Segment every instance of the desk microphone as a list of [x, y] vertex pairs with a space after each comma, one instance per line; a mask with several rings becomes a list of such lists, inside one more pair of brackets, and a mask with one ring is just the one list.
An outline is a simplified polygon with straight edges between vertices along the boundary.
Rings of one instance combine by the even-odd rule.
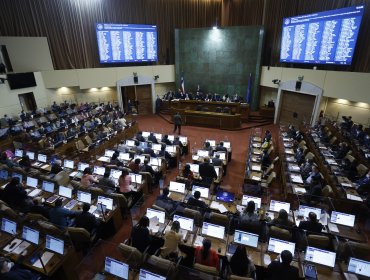
[[101, 206], [101, 210], [104, 223], [105, 221], [106, 223], [106, 217], [105, 216], [103, 204], [101, 202], [97, 203]]
[[44, 263], [42, 259], [42, 255], [40, 251], [38, 254], [37, 252], [37, 256], [40, 261], [41, 264], [45, 274], [47, 274], [47, 271]]

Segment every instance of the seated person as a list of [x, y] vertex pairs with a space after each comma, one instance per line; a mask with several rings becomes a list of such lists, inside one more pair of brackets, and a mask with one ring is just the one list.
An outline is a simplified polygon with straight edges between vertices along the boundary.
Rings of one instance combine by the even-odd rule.
[[199, 174], [202, 179], [202, 181], [208, 184], [212, 184], [214, 180], [216, 180], [218, 177], [216, 172], [214, 166], [210, 164], [210, 160], [209, 157], [205, 157], [204, 160], [204, 162], [199, 165]]
[[158, 196], [156, 201], [155, 204], [156, 205], [164, 209], [170, 214], [171, 214], [176, 210], [178, 203], [179, 202], [174, 201], [170, 198], [168, 197], [169, 193], [169, 189], [168, 188], [164, 188], [161, 195]]
[[138, 224], [132, 229], [131, 236], [132, 246], [136, 248], [141, 252], [143, 253], [148, 246], [150, 246], [151, 242], [151, 238], [149, 228], [148, 230], [149, 224], [149, 219], [147, 216], [143, 216], [140, 220]]
[[180, 155], [184, 155], [184, 146], [181, 141], [180, 142], [179, 136], [175, 136], [174, 140], [172, 144], [178, 146], [179, 146], [180, 154]]
[[173, 259], [177, 258], [179, 251], [178, 245], [181, 244], [182, 235], [178, 233], [180, 229], [180, 224], [178, 221], [174, 221], [171, 226], [171, 230], [165, 233], [164, 240], [164, 244], [162, 248], [161, 249], [161, 256], [164, 258], [169, 258]]
[[295, 267], [290, 265], [293, 259], [293, 256], [291, 252], [287, 250], [283, 250], [280, 255], [281, 261], [280, 261], [278, 257], [277, 260], [272, 261], [268, 266], [267, 271], [267, 275], [266, 279], [273, 280], [278, 280], [282, 279], [289, 280], [298, 280], [299, 278], [299, 273], [298, 268]]
[[199, 191], [195, 191], [193, 196], [188, 199], [187, 205], [191, 206], [195, 206], [200, 208], [200, 209], [204, 210], [208, 207], [206, 203], [205, 202], [200, 200], [200, 193]]
[[18, 177], [13, 177], [10, 182], [6, 185], [3, 191], [2, 196], [3, 201], [7, 203], [9, 207], [21, 210], [22, 212], [27, 211], [30, 206], [32, 206], [32, 202], [28, 199], [27, 194], [28, 193], [24, 190], [23, 186]]
[[223, 166], [223, 160], [220, 159], [220, 155], [219, 154], [215, 154], [215, 156], [216, 157], [212, 158], [212, 165], [215, 166]]
[[50, 209], [49, 208], [44, 206], [42, 202], [42, 198], [40, 197], [35, 197], [33, 200], [33, 204], [30, 208], [29, 212], [31, 213], [40, 214], [49, 219], [49, 213]]
[[207, 239], [203, 239], [203, 246], [198, 246], [195, 250], [195, 263], [197, 263], [208, 266], [215, 267], [218, 271], [219, 269], [219, 258], [217, 252], [213, 249], [211, 247], [211, 240]]
[[218, 151], [227, 152], [227, 148], [223, 146], [225, 145], [223, 144], [225, 143], [221, 142], [219, 144], [215, 149], [215, 151]]
[[115, 182], [111, 179], [110, 178], [110, 172], [106, 170], [103, 177], [99, 181], [99, 187], [100, 187], [104, 190], [109, 192], [110, 191], [114, 190], [116, 186], [115, 187]]
[[[28, 269], [22, 268], [18, 263], [14, 263], [10, 260], [4, 257], [0, 257], [0, 279], [7, 280], [37, 280], [42, 279], [41, 276], [40, 276]], [[23, 255], [19, 258], [22, 259]]]
[[307, 185], [310, 185], [312, 181], [313, 178], [316, 177], [321, 177], [321, 175], [319, 171], [317, 166], [315, 165], [312, 166], [312, 171], [305, 181], [306, 186]]
[[254, 201], [249, 201], [243, 213], [240, 218], [240, 222], [243, 223], [253, 222], [258, 221], [260, 220], [259, 216], [255, 213], [255, 205]]
[[323, 189], [321, 175], [311, 177], [311, 183], [307, 186], [306, 187], [307, 192], [306, 195], [309, 200], [314, 199], [318, 199], [315, 197], [322, 196], [322, 187]]
[[271, 224], [279, 226], [279, 225], [287, 227], [294, 227], [295, 225], [295, 223], [293, 221], [289, 220], [289, 218], [288, 214], [285, 209], [281, 209], [279, 212], [278, 217], [272, 220]]
[[29, 170], [31, 167], [31, 161], [28, 155], [24, 155], [21, 160], [20, 160], [18, 164], [20, 164], [18, 165], [24, 169], [24, 170], [29, 171]]
[[55, 207], [49, 210], [49, 221], [57, 226], [62, 229], [64, 229], [67, 227], [72, 226], [73, 222], [70, 218], [74, 218], [75, 217], [82, 212], [78, 211], [72, 211], [62, 207], [62, 199], [58, 199], [55, 203]]
[[172, 145], [172, 142], [168, 139], [168, 135], [164, 135], [161, 142], [167, 145]]
[[94, 184], [100, 182], [92, 175], [92, 171], [90, 167], [86, 167], [83, 172], [80, 183], [82, 187], [87, 188], [88, 188]]
[[305, 163], [300, 166], [301, 175], [303, 180], [306, 180], [309, 176], [312, 171], [313, 161], [312, 159], [307, 159]]
[[157, 156], [152, 148], [152, 144], [150, 143], [148, 143], [146, 148], [143, 150], [143, 154], [147, 154], [151, 156], [149, 157], [155, 157]]
[[140, 168], [140, 171], [143, 172], [147, 172], [151, 174], [152, 178], [154, 184], [158, 184], [160, 178], [160, 174], [159, 173], [154, 171], [151, 165], [149, 165], [149, 160], [147, 159], [145, 159], [143, 164]]
[[0, 158], [0, 163], [3, 164], [7, 165], [7, 167], [11, 168], [20, 166], [9, 157], [8, 156], [6, 152], [2, 152]]
[[300, 222], [298, 227], [301, 229], [314, 233], [319, 233], [322, 231], [323, 227], [323, 225], [319, 222], [317, 221], [317, 217], [315, 213], [314, 212], [310, 212], [309, 214], [308, 221], [302, 221]]
[[231, 258], [230, 261], [230, 265], [231, 273], [240, 277], [253, 277], [254, 280], [255, 269], [256, 271], [256, 269], [252, 261], [248, 257], [246, 248], [244, 246], [238, 245], [235, 252]]
[[203, 150], [205, 150], [209, 152], [208, 154], [210, 155], [212, 153], [213, 149], [208, 141], [207, 140], [204, 144]]
[[140, 162], [141, 162], [140, 158], [136, 158], [136, 159], [130, 162], [128, 166], [129, 169], [134, 173], [138, 174], [140, 171]]
[[295, 158], [298, 165], [299, 165], [303, 164], [305, 160], [304, 150], [301, 146], [299, 149], [298, 147], [297, 153], [296, 151]]
[[355, 184], [357, 187], [357, 192], [360, 194], [364, 194], [369, 192], [370, 188], [370, 171], [368, 171], [367, 174], [360, 179], [355, 182]]
[[182, 172], [182, 177], [186, 178], [191, 181], [194, 179], [194, 175], [190, 168], [190, 165], [188, 164], [187, 163], [184, 167], [184, 168]]
[[141, 142], [145, 142], [146, 141], [144, 137], [143, 138], [142, 133], [140, 130], [136, 135], [136, 137], [135, 137], [137, 141]]
[[148, 141], [151, 141], [153, 143], [158, 144], [158, 140], [157, 139], [152, 132], [151, 132], [149, 136], [148, 137]]
[[51, 164], [51, 169], [50, 173], [53, 174], [57, 174], [61, 171], [63, 171], [63, 168], [61, 166], [61, 160], [57, 159], [57, 161], [56, 159], [52, 165]]
[[86, 229], [90, 234], [90, 236], [94, 234], [95, 233], [97, 229], [98, 223], [95, 216], [93, 214], [89, 213], [90, 208], [90, 204], [86, 203], [83, 204], [82, 212], [78, 215], [76, 216], [75, 221], [75, 227], [78, 227]]

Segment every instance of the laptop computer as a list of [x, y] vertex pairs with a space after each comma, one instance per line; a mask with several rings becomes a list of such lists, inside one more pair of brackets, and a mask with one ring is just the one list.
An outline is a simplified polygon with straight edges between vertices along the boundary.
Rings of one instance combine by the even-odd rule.
[[123, 279], [128, 280], [129, 276], [129, 265], [125, 263], [119, 261], [109, 257], [106, 257], [105, 260], [105, 265], [104, 269], [105, 273], [109, 274], [113, 276], [118, 277], [118, 279]]
[[134, 147], [135, 145], [135, 141], [133, 140], [126, 140], [126, 145], [130, 147]]
[[223, 226], [213, 224], [205, 222], [203, 222], [202, 231], [202, 235], [204, 235], [215, 238], [222, 239], [224, 238], [225, 234], [225, 227]]
[[261, 198], [247, 195], [243, 195], [242, 200], [242, 204], [243, 206], [247, 206], [247, 205], [249, 201], [253, 201], [254, 202], [257, 209], [261, 208]]
[[17, 177], [18, 177], [21, 183], [23, 180], [23, 175], [19, 173], [15, 172], [12, 173], [12, 178]]
[[4, 169], [0, 170], [0, 180], [7, 180], [9, 175], [9, 174], [8, 170]]
[[38, 183], [38, 179], [36, 178], [32, 178], [34, 177], [27, 176], [26, 181], [26, 186], [28, 187], [37, 188]]
[[72, 160], [65, 159], [64, 162], [64, 168], [70, 169], [74, 169], [74, 161]]
[[197, 173], [198, 175], [199, 171], [199, 164], [194, 164], [190, 163], [189, 166], [190, 164], [190, 169], [193, 173]]
[[270, 202], [270, 206], [269, 210], [274, 212], [278, 212], [282, 209], [286, 210], [287, 213], [289, 213], [290, 209], [290, 203], [286, 202], [277, 201], [275, 200], [271, 200]]
[[139, 280], [166, 280], [166, 277], [159, 275], [144, 269], [140, 269]]
[[306, 261], [334, 268], [335, 264], [336, 257], [336, 253], [334, 252], [329, 251], [320, 249], [313, 247], [308, 246], [306, 250], [305, 259]]
[[42, 186], [42, 190], [50, 193], [54, 193], [55, 189], [55, 184], [52, 182], [47, 181], [43, 181]]
[[115, 152], [116, 151], [112, 150], [106, 149], [105, 152], [104, 156], [107, 157], [112, 157]]
[[42, 154], [38, 154], [37, 160], [41, 163], [47, 163], [47, 155]]
[[333, 211], [332, 210], [330, 222], [332, 223], [350, 227], [354, 227], [355, 221], [355, 215], [344, 213]]
[[14, 221], [10, 220], [6, 218], [2, 218], [1, 226], [1, 230], [12, 235], [15, 235], [16, 233], [17, 227], [17, 223]]
[[195, 191], [199, 191], [200, 193], [201, 198], [209, 199], [209, 188], [199, 186], [195, 185], [193, 185], [192, 188], [192, 194], [193, 196]]
[[104, 176], [105, 172], [105, 167], [99, 166], [94, 166], [93, 174], [100, 175], [100, 176]]
[[242, 245], [249, 247], [256, 248], [257, 248], [258, 244], [259, 236], [256, 234], [246, 232], [238, 230], [235, 230], [233, 242], [229, 244], [228, 251], [228, 253], [232, 255], [235, 253], [237, 246]]
[[119, 160], [128, 161], [130, 160], [130, 155], [131, 154], [127, 153], [120, 152], [118, 158]]
[[185, 183], [181, 183], [173, 181], [170, 181], [169, 190], [171, 192], [175, 192], [183, 194], [185, 193], [185, 185], [186, 187]]
[[198, 150], [197, 153], [198, 156], [201, 157], [208, 157], [209, 155], [209, 151], [205, 150]]
[[230, 203], [234, 202], [235, 198], [235, 196], [234, 194], [230, 192], [224, 191], [220, 190], [222, 191], [218, 191], [216, 195], [216, 200], [224, 202]]
[[81, 191], [77, 191], [77, 201], [84, 203], [86, 203], [91, 204], [92, 198], [92, 197], [91, 193]]
[[59, 187], [59, 191], [58, 192], [59, 196], [62, 196], [68, 198], [72, 198], [72, 190], [71, 188], [60, 185]]
[[348, 266], [348, 272], [363, 276], [370, 277], [370, 262], [368, 261], [363, 260], [354, 258], [351, 257]]
[[180, 228], [189, 231], [193, 231], [194, 227], [194, 219], [185, 217], [178, 215], [174, 215], [173, 220], [174, 221], [178, 221], [180, 224]]
[[295, 243], [290, 242], [274, 238], [270, 237], [267, 251], [279, 254], [284, 250], [287, 250], [291, 252], [294, 257], [295, 247]]
[[57, 238], [50, 235], [46, 235], [45, 248], [53, 252], [63, 255], [64, 253], [64, 240], [60, 239]]
[[26, 154], [29, 158], [29, 159], [33, 161], [34, 159], [35, 161], [35, 153], [30, 151], [27, 151]]
[[113, 199], [111, 198], [106, 197], [102, 196], [98, 196], [97, 205], [101, 205], [101, 204], [105, 205], [108, 210], [113, 210]]
[[22, 237], [25, 240], [37, 245], [39, 244], [39, 231], [26, 226], [23, 226]]
[[299, 216], [303, 216], [304, 218], [308, 218], [310, 212], [314, 212], [319, 220], [321, 216], [321, 209], [319, 208], [312, 207], [304, 205], [300, 205], [299, 207], [298, 214]]
[[16, 149], [14, 154], [16, 158], [17, 157], [23, 157], [23, 150], [21, 149]]

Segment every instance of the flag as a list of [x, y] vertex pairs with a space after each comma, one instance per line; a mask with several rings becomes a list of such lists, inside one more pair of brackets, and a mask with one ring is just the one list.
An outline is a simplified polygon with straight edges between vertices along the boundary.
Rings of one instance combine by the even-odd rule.
[[180, 80], [180, 85], [183, 92], [184, 95], [185, 93], [184, 80], [184, 76], [182, 73]]
[[249, 104], [251, 100], [252, 83], [252, 73], [250, 73], [249, 76], [248, 84], [247, 88], [246, 97], [246, 102]]

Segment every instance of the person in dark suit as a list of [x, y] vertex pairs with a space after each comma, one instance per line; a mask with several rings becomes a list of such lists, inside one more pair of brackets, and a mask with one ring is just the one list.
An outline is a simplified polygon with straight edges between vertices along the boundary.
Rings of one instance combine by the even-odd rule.
[[148, 141], [152, 141], [150, 142], [157, 144], [158, 142], [157, 138], [156, 138], [152, 132], [151, 132], [149, 136], [148, 137]]
[[149, 224], [149, 219], [147, 216], [143, 216], [140, 220], [138, 224], [132, 230], [131, 234], [132, 246], [138, 249], [139, 251], [143, 253], [147, 247], [151, 245], [151, 239], [149, 229], [148, 230]]
[[50, 208], [46, 207], [42, 204], [42, 200], [41, 197], [35, 197], [33, 200], [33, 205], [30, 207], [30, 211], [28, 212], [33, 213], [40, 214], [49, 219], [49, 212]]
[[212, 165], [215, 166], [223, 166], [223, 162], [220, 158], [220, 155], [216, 153], [214, 157], [212, 159]]
[[143, 164], [140, 168], [140, 171], [145, 172], [146, 172], [150, 173], [153, 179], [153, 182], [154, 184], [158, 184], [160, 178], [159, 173], [154, 171], [151, 165], [149, 165], [149, 160], [147, 159], [145, 159]]
[[63, 171], [63, 168], [61, 166], [61, 161], [59, 160], [55, 160], [55, 162], [51, 165], [51, 169], [50, 173], [53, 174], [57, 174], [61, 171]]
[[213, 180], [217, 179], [217, 174], [213, 165], [210, 164], [210, 160], [209, 157], [205, 157], [204, 160], [204, 162], [199, 165], [199, 174], [202, 179], [205, 183], [211, 184], [213, 181]]
[[293, 259], [292, 253], [291, 252], [287, 250], [283, 250], [280, 255], [281, 259], [281, 263], [279, 260], [272, 261], [268, 266], [267, 271], [267, 276], [266, 278], [270, 280], [278, 280], [282, 279], [287, 280], [298, 280], [299, 278], [299, 273], [298, 268], [294, 267], [290, 265]]
[[173, 130], [174, 134], [178, 128], [178, 134], [181, 134], [181, 130], [182, 120], [181, 116], [178, 111], [174, 116], [173, 118], [174, 124], [174, 132]]
[[142, 133], [140, 130], [136, 135], [136, 140], [140, 142], [145, 142], [146, 141], [144, 137], [143, 138]]
[[17, 177], [13, 177], [9, 183], [5, 186], [2, 196], [3, 200], [12, 208], [15, 208], [21, 210], [25, 210], [27, 209], [29, 205], [27, 196], [27, 192], [24, 190], [19, 178]]
[[90, 208], [90, 204], [86, 203], [84, 203], [83, 206], [83, 210], [75, 219], [75, 226], [78, 227], [86, 229], [90, 234], [91, 235], [92, 235], [96, 232], [98, 225], [98, 223], [95, 216], [93, 214], [89, 213]]
[[169, 197], [168, 198], [169, 193], [169, 189], [168, 188], [164, 188], [161, 195], [158, 196], [156, 201], [155, 205], [164, 209], [171, 215], [173, 213], [174, 213], [179, 203], [173, 200]]
[[177, 136], [174, 138], [173, 145], [175, 145], [179, 146], [180, 150], [180, 154], [183, 155], [184, 153], [184, 146], [181, 141], [180, 142], [179, 136]]
[[309, 215], [309, 220], [307, 221], [301, 221], [299, 224], [299, 228], [307, 231], [315, 233], [319, 233], [322, 231], [323, 227], [323, 225], [319, 222], [317, 221], [317, 217], [315, 213], [314, 212], [310, 212]]
[[150, 143], [148, 143], [146, 148], [144, 149], [143, 154], [148, 154], [152, 157], [156, 157], [156, 155], [153, 149], [152, 148], [152, 144]]
[[218, 146], [217, 146], [215, 150], [218, 151], [228, 152], [227, 151], [227, 149], [228, 148], [224, 147], [224, 143], [222, 142], [220, 142]]
[[267, 149], [264, 149], [262, 155], [261, 162], [262, 170], [266, 170], [270, 165], [271, 164], [271, 160], [269, 156], [268, 151]]
[[[10, 260], [4, 257], [0, 257], [0, 279], [5, 280], [35, 280], [44, 279], [41, 276], [32, 271], [28, 269], [23, 268], [18, 262], [21, 262], [22, 258], [22, 255], [17, 262], [15, 265], [11, 260]], [[27, 251], [22, 251], [25, 252]]]
[[161, 142], [167, 145], [172, 145], [172, 142], [168, 139], [168, 135], [164, 135], [162, 138]]
[[77, 216], [80, 212], [81, 211], [72, 211], [62, 207], [62, 199], [58, 199], [55, 203], [55, 207], [50, 210], [49, 214], [50, 218], [49, 217], [50, 222], [51, 222], [57, 226], [62, 229], [64, 229], [67, 227], [72, 225], [72, 220], [69, 219]]
[[206, 203], [200, 200], [200, 193], [199, 191], [195, 191], [193, 197], [190, 197], [188, 200], [187, 205], [191, 206], [195, 206], [198, 207], [203, 210], [207, 209], [207, 207]]

